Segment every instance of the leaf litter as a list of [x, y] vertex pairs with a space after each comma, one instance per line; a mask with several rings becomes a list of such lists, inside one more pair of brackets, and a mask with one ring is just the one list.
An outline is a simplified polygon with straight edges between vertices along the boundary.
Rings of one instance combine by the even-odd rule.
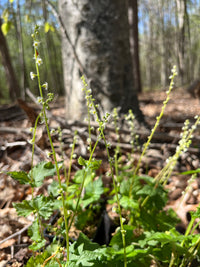
[[[12, 203], [22, 201], [30, 198], [31, 193], [30, 186], [25, 184], [23, 186], [4, 173], [9, 172], [13, 172], [21, 170], [23, 176], [31, 169], [31, 146], [27, 140], [31, 138], [27, 130], [31, 125], [30, 121], [23, 112], [19, 108], [15, 108], [18, 112], [15, 117], [8, 107], [4, 106], [0, 108], [4, 111], [4, 118], [0, 118], [0, 167], [1, 171], [0, 176], [0, 242], [8, 238], [5, 242], [0, 243], [0, 267], [7, 263], [7, 266], [23, 266], [31, 254], [28, 248], [30, 242], [27, 232], [27, 228], [30, 224], [31, 218], [18, 217]], [[157, 132], [161, 135], [154, 139], [141, 165], [139, 172], [155, 177], [164, 165], [166, 160], [176, 148], [177, 141], [177, 137], [180, 133], [184, 121], [189, 118], [193, 123], [195, 115], [199, 115], [199, 101], [193, 98], [182, 89], [175, 89], [172, 93], [172, 100], [168, 103], [165, 114], [161, 122]], [[179, 227], [180, 231], [184, 230], [189, 221], [189, 212], [195, 210], [200, 200], [200, 184], [197, 179], [189, 186], [191, 186], [180, 205], [180, 200], [183, 198], [182, 193], [187, 186], [187, 182], [190, 177], [186, 175], [177, 175], [177, 173], [186, 172], [200, 167], [199, 156], [198, 134], [199, 130], [198, 128], [195, 137], [195, 141], [190, 150], [181, 157], [175, 169], [166, 186], [169, 191], [169, 200], [166, 209], [172, 207], [177, 213], [181, 219]], [[86, 143], [87, 135], [87, 126], [77, 122], [67, 127], [63, 128], [63, 137], [65, 157], [64, 161], [68, 167], [70, 152], [69, 144], [72, 143], [74, 130], [78, 129], [79, 135], [78, 144], [75, 151], [78, 156], [87, 157], [87, 152], [84, 148]], [[139, 96], [141, 108], [150, 126], [154, 125], [156, 117], [160, 112], [165, 95], [165, 92], [146, 92]], [[95, 153], [95, 157], [103, 162], [97, 172], [98, 175], [102, 175], [103, 184], [108, 188], [112, 188], [112, 182], [106, 174], [109, 169], [108, 163], [105, 158], [105, 151], [101, 143]], [[34, 165], [47, 159], [47, 154], [49, 150], [46, 133], [43, 131], [37, 144], [34, 159]], [[122, 130], [121, 149], [125, 163], [127, 153], [130, 152], [128, 132]], [[52, 106], [52, 115], [64, 118], [64, 100], [61, 98], [57, 100], [59, 104]], [[48, 185], [52, 184], [52, 178], [47, 177], [52, 174], [53, 169], [48, 169], [46, 177], [37, 192], [38, 196], [42, 192], [43, 196], [47, 191]], [[111, 143], [115, 143], [117, 139], [113, 130], [107, 130], [106, 137]], [[116, 214], [113, 210], [113, 205], [107, 204], [106, 208], [108, 216], [115, 221]], [[56, 134], [53, 139], [58, 159], [62, 158], [60, 152], [58, 137]], [[73, 159], [72, 170], [72, 177], [81, 168], [76, 159]], [[90, 191], [93, 188], [89, 188], [85, 200], [85, 205], [90, 202]], [[73, 226], [72, 228], [75, 238], [80, 234]], [[134, 155], [136, 164], [140, 154], [136, 151]], [[98, 180], [96, 180], [97, 185], [97, 194], [103, 193], [100, 187], [98, 193]], [[37, 170], [35, 170], [35, 181], [37, 184]], [[54, 120], [52, 126], [59, 124], [59, 122]], [[13, 237], [13, 234], [18, 233], [25, 228], [25, 230]], [[32, 103], [31, 108], [38, 110]], [[90, 228], [85, 231], [89, 236]], [[9, 114], [13, 115], [9, 119]]]

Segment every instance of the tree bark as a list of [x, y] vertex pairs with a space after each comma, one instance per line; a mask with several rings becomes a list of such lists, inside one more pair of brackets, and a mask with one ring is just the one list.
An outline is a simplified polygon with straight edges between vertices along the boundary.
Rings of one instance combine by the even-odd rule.
[[133, 81], [133, 72], [130, 52], [128, 14], [127, 3], [126, 1], [117, 0], [113, 1], [109, 0], [95, 0], [91, 1], [87, 0], [78, 1], [70, 0], [67, 1], [59, 0], [59, 10], [65, 29], [71, 42], [71, 45], [66, 38], [66, 32], [62, 39], [63, 66], [64, 72], [64, 80], [66, 92], [67, 119], [82, 119], [86, 116], [87, 110], [85, 106], [85, 97], [81, 89], [83, 86], [80, 77], [83, 73], [87, 76], [87, 81], [93, 92], [93, 96], [100, 105], [102, 112], [106, 111], [110, 112], [115, 107], [120, 107], [120, 111], [123, 113], [131, 109], [140, 120], [143, 120], [143, 116], [139, 108], [137, 96]]
[[145, 61], [146, 80], [146, 85], [151, 91], [153, 88], [154, 82], [153, 78], [154, 68], [154, 51], [153, 47], [155, 36], [154, 29], [155, 27], [154, 18], [152, 14], [150, 9], [151, 5], [151, 1], [149, 0], [147, 1], [148, 7], [148, 11], [149, 15], [148, 16], [148, 20], [145, 24], [144, 30], [145, 46], [144, 44], [145, 54], [146, 63]]
[[21, 95], [24, 100], [25, 98], [25, 89], [30, 86], [28, 86], [27, 72], [26, 69], [24, 53], [24, 45], [22, 33], [23, 29], [22, 31], [21, 14], [21, 9], [19, 0], [17, 0], [17, 23], [16, 25], [18, 38], [17, 38], [19, 46], [19, 60], [21, 73], [20, 76], [21, 76], [20, 79]]
[[179, 72], [181, 79], [181, 83], [183, 86], [184, 82], [184, 76], [185, 72], [184, 68], [185, 64], [184, 60], [185, 58], [185, 26], [186, 22], [187, 6], [186, 0], [176, 0], [177, 18], [177, 26], [178, 30], [177, 37], [178, 63]]
[[0, 50], [2, 61], [2, 63], [4, 67], [8, 85], [9, 87], [10, 100], [14, 100], [18, 97], [20, 97], [20, 88], [18, 84], [12, 64], [10, 56], [9, 51], [6, 40], [1, 29], [2, 22], [0, 18]]
[[160, 42], [161, 60], [161, 84], [164, 89], [168, 84], [168, 75], [169, 77], [168, 68], [167, 56], [166, 47], [166, 40], [165, 25], [164, 21], [165, 17], [164, 10], [164, 0], [159, 0], [158, 3], [159, 16], [160, 32]]
[[129, 0], [129, 8], [130, 12], [129, 16], [130, 32], [130, 37], [132, 42], [130, 42], [132, 49], [133, 69], [135, 86], [137, 92], [142, 92], [141, 78], [140, 69], [139, 49], [139, 42], [138, 23], [138, 0]]

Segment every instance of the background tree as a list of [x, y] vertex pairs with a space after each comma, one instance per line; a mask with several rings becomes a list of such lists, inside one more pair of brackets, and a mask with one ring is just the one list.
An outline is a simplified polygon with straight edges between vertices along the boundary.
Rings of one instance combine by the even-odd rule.
[[139, 44], [139, 40], [138, 21], [138, 1], [136, 0], [129, 0], [129, 14], [130, 34], [130, 40], [132, 56], [133, 68], [134, 80], [134, 84], [137, 91], [138, 92], [142, 92], [141, 76], [140, 71]]
[[[0, 13], [5, 27], [3, 27], [4, 31], [4, 38], [6, 41], [8, 49], [9, 49], [11, 62], [16, 76], [17, 83], [19, 84], [20, 96], [24, 98], [25, 90], [28, 87], [34, 94], [38, 95], [38, 90], [36, 81], [30, 81], [30, 77], [29, 73], [33, 70], [34, 65], [33, 56], [33, 50], [31, 34], [37, 22], [40, 26], [40, 36], [42, 47], [41, 51], [43, 59], [44, 68], [41, 68], [41, 75], [44, 80], [48, 80], [49, 88], [56, 94], [63, 95], [64, 91], [62, 70], [61, 51], [61, 44], [58, 26], [54, 16], [49, 12], [48, 8], [43, 6], [43, 2], [34, 0], [28, 1], [5, 1], [2, 6], [0, 2]], [[1, 103], [9, 101], [10, 97], [7, 81], [5, 78], [5, 72], [4, 68], [0, 68], [1, 89], [2, 93]], [[49, 43], [45, 42], [48, 37]], [[0, 61], [3, 64], [2, 58]], [[43, 12], [45, 13], [43, 17]]]
[[1, 29], [2, 24], [2, 20], [0, 18], [0, 50], [2, 63], [4, 67], [8, 85], [9, 87], [9, 93], [11, 100], [15, 100], [18, 97], [20, 97], [20, 88], [18, 82], [16, 78], [15, 72], [13, 68], [11, 60], [9, 51], [6, 40], [3, 33]]
[[84, 106], [84, 93], [81, 91], [82, 85], [80, 78], [81, 74], [85, 74], [88, 82], [93, 91], [93, 96], [100, 105], [101, 110], [110, 112], [115, 107], [120, 107], [120, 112], [126, 112], [131, 108], [140, 119], [144, 118], [139, 108], [136, 92], [133, 79], [133, 73], [130, 50], [129, 39], [128, 6], [126, 1], [117, 0], [113, 1], [109, 0], [106, 1], [102, 0], [90, 1], [86, 0], [77, 2], [70, 0], [69, 1], [59, 0], [59, 10], [63, 22], [73, 46], [79, 59], [79, 63], [75, 60], [74, 53], [66, 38], [66, 34], [62, 36], [62, 51], [63, 57], [64, 79], [66, 91], [66, 101], [67, 113], [66, 115], [68, 119], [80, 119], [85, 117], [87, 110]]
[[[199, 26], [200, 0], [142, 0], [138, 1], [134, 0], [130, 0], [135, 8], [138, 3], [138, 27], [135, 22], [131, 30], [138, 28], [138, 44], [139, 53], [141, 78], [143, 90], [151, 90], [165, 88], [169, 83], [168, 79], [171, 67], [175, 64], [178, 66], [180, 79], [176, 79], [176, 86], [186, 86], [195, 79], [199, 79], [200, 67], [200, 52]], [[9, 29], [4, 37], [7, 42], [7, 46], [10, 53], [10, 60], [12, 64], [20, 90], [20, 95], [24, 97], [24, 90], [27, 86], [36, 94], [38, 94], [37, 84], [30, 81], [29, 74], [33, 67], [33, 62], [32, 55], [33, 51], [31, 33], [36, 23], [40, 25], [41, 44], [42, 48], [41, 54], [44, 63], [41, 69], [41, 76], [46, 80], [48, 80], [49, 86], [54, 93], [61, 95], [64, 93], [61, 52], [61, 40], [57, 16], [54, 15], [46, 4], [47, 0], [40, 1], [36, 0], [16, 1], [6, 1], [0, 1], [0, 13], [2, 18], [4, 18], [4, 12], [8, 14]], [[108, 66], [104, 71], [104, 59], [102, 59], [102, 71], [93, 77], [92, 67], [88, 67], [93, 58], [85, 58], [80, 61], [79, 67], [87, 61], [87, 69], [83, 69], [89, 78], [88, 80], [93, 88], [94, 81], [99, 85], [95, 87], [101, 88], [104, 95], [99, 94], [98, 97], [106, 102], [106, 95], [110, 96], [113, 93], [102, 87], [105, 83], [109, 84], [105, 79], [109, 80], [111, 76], [116, 80], [120, 80], [120, 75], [111, 75], [114, 71], [109, 71]], [[1, 103], [9, 101], [10, 95], [4, 67], [0, 67], [1, 92], [2, 96], [0, 99]], [[112, 8], [108, 2], [108, 10], [105, 14], [111, 11], [119, 18], [112, 22], [124, 24], [124, 16], [117, 16], [122, 13], [114, 10], [114, 5], [118, 8], [118, 4], [111, 4]], [[111, 32], [107, 40], [108, 44], [111, 39], [121, 43], [119, 36], [113, 38], [114, 34], [118, 35], [118, 31]], [[116, 52], [114, 64], [120, 69], [117, 59], [121, 52], [113, 47]], [[135, 74], [133, 86], [136, 90], [138, 88], [137, 81], [139, 75]], [[72, 8], [70, 12], [76, 12], [69, 15], [77, 18], [77, 10]], [[134, 70], [137, 70], [137, 61], [135, 58], [132, 63]], [[58, 0], [48, 0], [52, 4], [57, 7]], [[102, 26], [102, 31], [106, 31], [109, 27], [106, 23]], [[80, 38], [77, 39], [77, 45], [72, 36], [73, 44], [80, 46]], [[86, 26], [81, 26], [81, 23], [77, 23], [78, 29], [82, 29]], [[101, 38], [104, 34], [96, 36], [101, 44]], [[90, 15], [91, 23], [95, 22], [95, 18]], [[86, 17], [79, 20], [85, 25]], [[92, 53], [95, 54], [95, 49], [101, 46], [96, 44]], [[86, 3], [85, 0], [81, 3], [77, 3], [78, 7]], [[95, 62], [94, 69], [101, 68]], [[102, 21], [102, 16], [99, 12], [98, 19]], [[66, 41], [66, 49], [70, 50], [69, 45]], [[80, 14], [87, 15], [86, 9]], [[136, 17], [136, 13], [131, 12], [132, 16]], [[122, 38], [127, 38], [123, 32]], [[0, 62], [3, 66], [2, 58], [0, 58]], [[92, 33], [88, 36], [91, 40]], [[107, 60], [111, 62], [108, 56], [105, 61]], [[119, 93], [121, 99], [123, 94]], [[120, 25], [119, 30], [124, 26]], [[66, 28], [69, 31], [68, 24]], [[70, 34], [70, 38], [74, 33]], [[80, 50], [76, 50], [78, 54]]]
[[179, 73], [181, 78], [181, 84], [184, 84], [185, 68], [185, 54], [186, 38], [185, 34], [186, 34], [187, 17], [187, 1], [185, 0], [176, 0], [176, 8], [177, 14], [176, 18], [177, 24], [177, 57]]

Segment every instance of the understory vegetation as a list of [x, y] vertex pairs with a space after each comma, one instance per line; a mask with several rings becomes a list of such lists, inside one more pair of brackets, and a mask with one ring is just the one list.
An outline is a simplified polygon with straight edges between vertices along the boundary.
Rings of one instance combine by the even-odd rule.
[[[195, 230], [199, 227], [200, 208], [191, 213], [191, 220], [184, 234], [179, 233], [175, 228], [179, 220], [173, 209], [165, 209], [168, 198], [168, 193], [165, 186], [175, 166], [180, 155], [186, 151], [191, 143], [193, 133], [200, 122], [200, 117], [195, 117], [196, 121], [192, 126], [186, 121], [181, 134], [179, 143], [173, 156], [167, 159], [165, 166], [157, 176], [153, 178], [139, 172], [141, 161], [145, 154], [162, 117], [166, 106], [169, 100], [175, 77], [177, 75], [175, 66], [172, 70], [170, 85], [160, 114], [156, 119], [156, 123], [142, 149], [141, 155], [136, 165], [133, 156], [138, 144], [139, 137], [134, 132], [135, 119], [131, 110], [125, 118], [131, 130], [132, 136], [131, 144], [133, 149], [125, 162], [118, 146], [111, 154], [110, 149], [111, 145], [105, 138], [104, 131], [108, 122], [112, 121], [115, 126], [116, 133], [120, 141], [119, 126], [119, 121], [117, 109], [100, 119], [98, 108], [92, 95], [92, 90], [88, 88], [87, 83], [82, 76], [82, 80], [88, 111], [87, 121], [88, 125], [88, 131], [87, 148], [90, 154], [89, 158], [78, 157], [78, 162], [81, 167], [72, 178], [71, 172], [72, 162], [76, 156], [74, 151], [78, 134], [74, 133], [74, 140], [71, 146], [71, 154], [68, 167], [64, 167], [64, 161], [58, 161], [52, 139], [52, 134], [58, 133], [61, 141], [60, 146], [62, 151], [62, 129], [50, 129], [48, 122], [47, 112], [50, 103], [53, 99], [53, 94], [48, 92], [48, 86], [47, 82], [42, 83], [39, 70], [42, 63], [39, 50], [38, 26], [33, 34], [34, 55], [36, 70], [31, 73], [31, 79], [37, 79], [40, 93], [37, 101], [42, 104], [42, 109], [35, 122], [35, 126], [32, 130], [33, 137], [30, 141], [32, 145], [32, 167], [29, 172], [20, 171], [8, 172], [11, 177], [20, 183], [30, 185], [32, 190], [31, 199], [13, 204], [17, 211], [19, 216], [27, 216], [32, 215], [33, 221], [28, 230], [32, 243], [29, 248], [34, 252], [25, 266], [55, 266], [103, 266], [141, 266], [190, 266], [195, 262], [200, 264], [200, 234], [196, 234]], [[38, 123], [45, 124], [51, 148], [48, 162], [41, 162], [34, 167], [34, 148]], [[104, 185], [102, 177], [98, 172], [102, 161], [95, 159], [95, 149], [100, 141], [104, 143], [109, 166], [107, 177], [112, 177], [112, 184], [109, 188]], [[39, 188], [46, 177], [53, 177], [52, 182], [48, 188], [48, 195], [37, 194]], [[116, 220], [111, 220], [105, 210], [106, 202], [110, 204]], [[98, 129], [94, 130], [90, 123], [94, 119], [98, 124]], [[191, 179], [195, 179], [195, 174], [200, 172], [199, 168], [195, 171], [191, 171]], [[91, 137], [95, 132], [98, 139], [94, 142]], [[89, 228], [90, 234], [84, 234], [84, 229]], [[77, 237], [72, 233], [78, 232]]]

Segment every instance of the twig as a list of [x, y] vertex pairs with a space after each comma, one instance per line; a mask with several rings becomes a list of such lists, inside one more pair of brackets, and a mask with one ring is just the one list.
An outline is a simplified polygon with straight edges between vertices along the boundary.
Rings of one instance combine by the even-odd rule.
[[31, 132], [27, 129], [22, 128], [8, 127], [0, 127], [0, 133], [9, 133], [13, 134], [11, 133], [18, 134], [24, 133], [27, 134], [31, 134]]
[[15, 141], [17, 142], [6, 143], [4, 144], [6, 145], [1, 148], [5, 149], [9, 147], [22, 146], [24, 146], [28, 143], [25, 141]]
[[20, 235], [28, 229], [32, 224], [32, 222], [17, 232], [0, 241], [0, 245], [7, 241], [7, 240], [11, 239]]

